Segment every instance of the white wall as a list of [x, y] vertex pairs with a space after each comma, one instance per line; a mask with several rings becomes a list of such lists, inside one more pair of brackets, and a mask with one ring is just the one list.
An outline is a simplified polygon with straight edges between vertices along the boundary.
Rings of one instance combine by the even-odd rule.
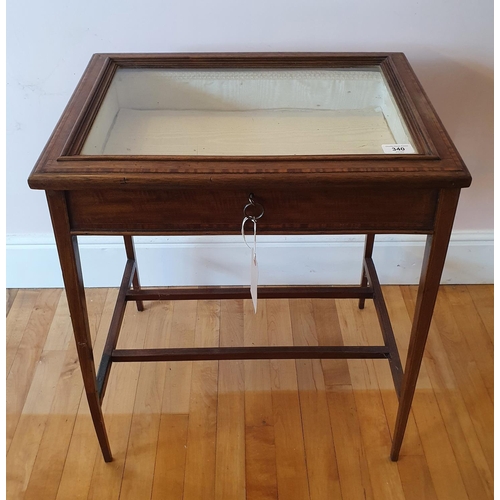
[[455, 227], [457, 231], [493, 233], [493, 2], [489, 0], [416, 0], [412, 2], [397, 0], [307, 0], [255, 0], [244, 2], [221, 0], [204, 1], [134, 0], [81, 1], [53, 0], [46, 2], [31, 0], [9, 0], [7, 7], [7, 231], [11, 240], [44, 237], [52, 232], [43, 192], [29, 191], [26, 180], [92, 54], [98, 52], [271, 51], [401, 51], [405, 52], [474, 177], [472, 187], [463, 191]]

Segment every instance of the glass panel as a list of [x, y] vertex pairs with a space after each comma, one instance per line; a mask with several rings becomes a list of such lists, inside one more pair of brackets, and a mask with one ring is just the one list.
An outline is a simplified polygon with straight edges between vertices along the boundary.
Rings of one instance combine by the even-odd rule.
[[[255, 156], [413, 153], [416, 148], [379, 67], [359, 69], [311, 70], [210, 70], [118, 69], [81, 151], [82, 155], [162, 155], [217, 156]], [[395, 145], [405, 145], [404, 150], [393, 150]]]

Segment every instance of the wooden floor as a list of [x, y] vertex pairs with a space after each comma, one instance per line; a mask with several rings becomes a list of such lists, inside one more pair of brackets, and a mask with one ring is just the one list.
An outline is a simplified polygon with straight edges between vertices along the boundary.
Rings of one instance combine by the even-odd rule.
[[[388, 364], [386, 360], [284, 360], [114, 364], [103, 407], [115, 460], [109, 464], [103, 462], [87, 409], [64, 292], [58, 289], [9, 291], [7, 326], [7, 486], [9, 499], [218, 499], [350, 500], [371, 499], [479, 500], [493, 498], [493, 286], [449, 286], [441, 289], [400, 460], [395, 464], [388, 459], [397, 403]], [[146, 310], [139, 314], [132, 303], [128, 305], [119, 346], [133, 347], [295, 344], [381, 344], [381, 335], [371, 300], [362, 312], [354, 300], [297, 300], [261, 300], [255, 316], [250, 301], [146, 302]], [[389, 310], [404, 361], [416, 291], [415, 287], [384, 287]], [[103, 346], [117, 293], [116, 289], [89, 289], [87, 296], [97, 359]]]

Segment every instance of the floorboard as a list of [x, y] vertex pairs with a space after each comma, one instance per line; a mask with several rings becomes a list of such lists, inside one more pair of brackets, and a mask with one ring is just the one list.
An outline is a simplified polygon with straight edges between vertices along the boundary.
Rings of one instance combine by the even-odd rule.
[[[399, 462], [388, 460], [397, 404], [388, 363], [383, 360], [266, 360], [113, 364], [103, 408], [115, 461], [103, 462], [89, 414], [78, 365], [65, 294], [60, 290], [9, 290], [7, 294], [7, 499], [205, 499], [209, 500], [240, 499], [319, 499], [484, 500], [493, 498], [493, 285], [453, 286], [441, 288]], [[260, 299], [256, 315], [250, 300], [147, 302], [145, 312], [137, 312], [134, 304], [128, 304], [119, 343], [120, 348], [261, 345], [376, 345], [382, 341], [374, 306], [368, 299], [364, 310], [358, 309], [356, 300]], [[405, 359], [417, 287], [391, 286], [383, 289], [403, 363]], [[90, 327], [97, 363], [102, 352], [117, 293], [117, 289], [91, 289], [87, 291]]]

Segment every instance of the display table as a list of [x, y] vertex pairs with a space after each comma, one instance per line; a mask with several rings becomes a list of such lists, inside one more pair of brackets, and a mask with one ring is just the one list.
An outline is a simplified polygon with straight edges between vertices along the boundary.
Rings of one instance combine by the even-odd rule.
[[[390, 458], [398, 459], [432, 316], [460, 191], [471, 184], [471, 177], [430, 104], [403, 53], [329, 53], [263, 54], [95, 54], [91, 61], [29, 179], [31, 188], [46, 190], [87, 398], [104, 459], [113, 460], [101, 408], [112, 363], [131, 361], [291, 358], [387, 358], [400, 402]], [[383, 346], [289, 346], [168, 349], [116, 349], [118, 337], [127, 301], [135, 301], [140, 311], [148, 300], [250, 298], [249, 287], [140, 288], [132, 235], [207, 235], [240, 233], [244, 207], [246, 217], [258, 219], [257, 234], [367, 234], [360, 286], [259, 286], [259, 298], [357, 298], [362, 309], [366, 298], [374, 301], [384, 340]], [[404, 373], [372, 257], [375, 233], [406, 233], [427, 235], [416, 308]], [[124, 274], [99, 369], [95, 371], [77, 235], [123, 235], [127, 258]]]

